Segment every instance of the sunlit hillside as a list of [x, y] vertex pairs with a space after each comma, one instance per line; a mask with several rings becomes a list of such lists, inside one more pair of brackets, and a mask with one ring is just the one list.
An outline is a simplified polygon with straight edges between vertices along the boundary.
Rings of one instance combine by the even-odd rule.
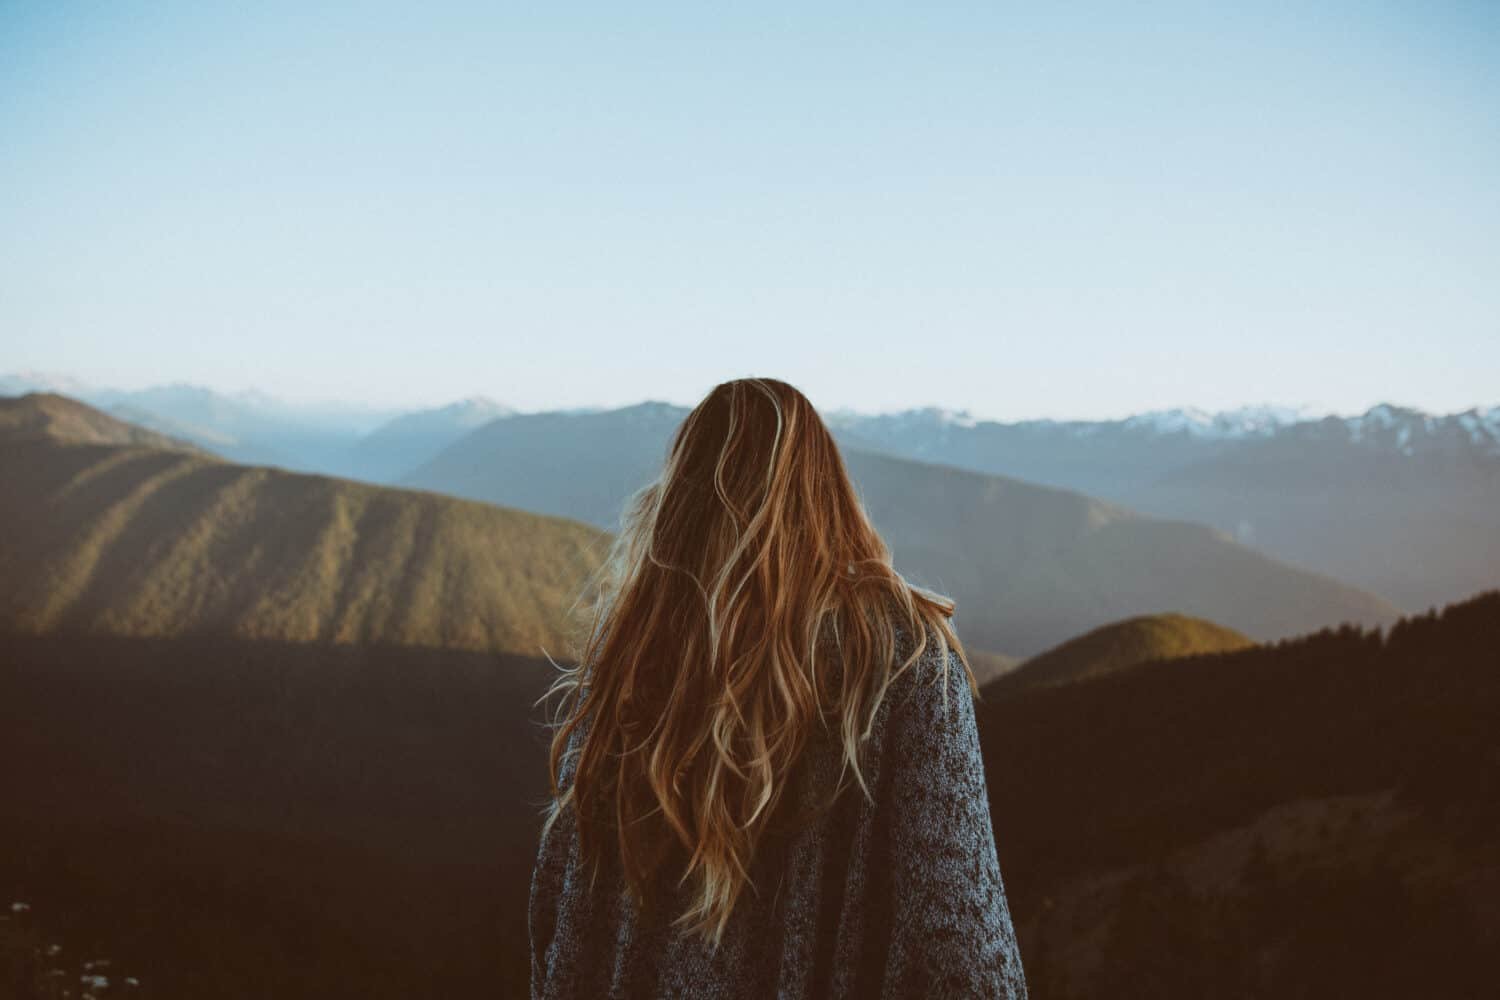
[[23, 632], [80, 631], [146, 636], [210, 633], [246, 637], [339, 642], [388, 642], [541, 655], [566, 655], [564, 610], [603, 551], [607, 535], [581, 523], [420, 492], [382, 488], [334, 478], [235, 464], [185, 449], [61, 396], [30, 396], [0, 403], [0, 526], [0, 627]]
[[1007, 674], [1007, 686], [1025, 686], [1061, 683], [1098, 676], [1128, 668], [1144, 662], [1198, 654], [1235, 651], [1254, 645], [1252, 641], [1236, 631], [1209, 621], [1175, 613], [1163, 613], [1136, 617], [1099, 628], [1026, 661]]

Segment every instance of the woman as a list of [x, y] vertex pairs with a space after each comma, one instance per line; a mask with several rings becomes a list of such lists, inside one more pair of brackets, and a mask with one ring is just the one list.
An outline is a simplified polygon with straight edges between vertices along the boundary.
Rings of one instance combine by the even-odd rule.
[[549, 694], [562, 694], [549, 760], [552, 792], [530, 893], [532, 996], [536, 998], [672, 997], [769, 998], [1025, 997], [1026, 987], [996, 854], [972, 702], [976, 682], [951, 622], [953, 602], [904, 582], [862, 508], [832, 437], [807, 398], [783, 381], [749, 377], [720, 384], [681, 423], [659, 478], [634, 496], [598, 579], [593, 619], [578, 667], [565, 669]]

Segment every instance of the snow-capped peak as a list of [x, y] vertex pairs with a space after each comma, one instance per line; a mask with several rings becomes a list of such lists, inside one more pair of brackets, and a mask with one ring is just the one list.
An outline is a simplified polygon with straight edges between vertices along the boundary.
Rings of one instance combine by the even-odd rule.
[[826, 423], [831, 427], [846, 428], [872, 422], [903, 428], [932, 427], [952, 427], [971, 428], [982, 422], [967, 409], [956, 409], [934, 406], [928, 406], [878, 414], [869, 414], [846, 407], [826, 411], [823, 415]]
[[1433, 415], [1417, 409], [1382, 402], [1359, 415], [1339, 418], [1347, 430], [1350, 442], [1373, 448], [1389, 448], [1405, 455], [1414, 455], [1419, 450], [1437, 449], [1443, 451], [1469, 448], [1487, 455], [1500, 455], [1500, 407], [1492, 407], [1487, 410], [1476, 408], [1448, 415]]
[[1195, 407], [1186, 407], [1149, 411], [1126, 418], [1122, 423], [1128, 428], [1146, 430], [1164, 434], [1185, 433], [1193, 437], [1223, 439], [1268, 436], [1281, 428], [1308, 419], [1310, 407], [1305, 406], [1278, 406], [1261, 404], [1244, 406], [1230, 410], [1211, 412]]
[[938, 422], [952, 426], [965, 427], [974, 427], [979, 421], [966, 409], [960, 409], [934, 408], [933, 416]]

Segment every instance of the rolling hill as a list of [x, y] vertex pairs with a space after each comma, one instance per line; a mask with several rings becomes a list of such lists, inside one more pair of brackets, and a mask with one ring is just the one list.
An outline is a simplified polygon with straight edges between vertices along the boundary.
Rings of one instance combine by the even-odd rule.
[[425, 493], [229, 463], [130, 426], [64, 396], [34, 395], [0, 402], [0, 468], [7, 486], [0, 498], [0, 625], [16, 632], [103, 632], [144, 637], [200, 633], [335, 643], [384, 642], [541, 655], [567, 655], [564, 609], [602, 552], [608, 536], [580, 523]]
[[[1026, 657], [1107, 622], [1166, 608], [1224, 623], [1258, 640], [1276, 639], [1345, 620], [1373, 626], [1395, 620], [1397, 609], [1378, 597], [1267, 557], [1204, 525], [1153, 519], [1081, 494], [966, 470], [844, 448], [846, 463], [876, 526], [892, 549], [895, 565], [911, 580], [954, 596], [961, 636], [977, 648]], [[625, 497], [655, 477], [685, 408], [654, 402], [584, 415], [553, 413], [512, 416], [480, 427], [402, 480], [405, 485], [587, 521], [600, 527], [615, 528]]]
[[1064, 683], [1101, 676], [1148, 662], [1191, 655], [1237, 651], [1255, 644], [1238, 632], [1205, 620], [1174, 613], [1163, 613], [1136, 617], [1099, 628], [1028, 660], [1006, 674], [1006, 688]]

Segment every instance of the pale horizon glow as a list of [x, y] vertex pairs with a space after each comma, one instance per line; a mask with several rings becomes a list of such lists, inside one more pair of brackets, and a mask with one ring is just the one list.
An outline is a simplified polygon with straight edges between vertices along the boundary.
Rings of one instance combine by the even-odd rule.
[[1500, 8], [1485, 3], [1269, 5], [1209, 12], [1197, 4], [1051, 9], [971, 5], [762, 5], [734, 12], [695, 5], [268, 5], [244, 8], [128, 1], [86, 10], [22, 2], [0, 15], [0, 375], [35, 370], [126, 390], [175, 383], [412, 410], [481, 395], [524, 412], [660, 400], [690, 407], [722, 379], [763, 374], [795, 383], [824, 411], [882, 412], [935, 405], [983, 419], [1111, 419], [1173, 407], [1218, 411], [1265, 405], [1352, 416], [1382, 402], [1445, 414], [1500, 402]]

